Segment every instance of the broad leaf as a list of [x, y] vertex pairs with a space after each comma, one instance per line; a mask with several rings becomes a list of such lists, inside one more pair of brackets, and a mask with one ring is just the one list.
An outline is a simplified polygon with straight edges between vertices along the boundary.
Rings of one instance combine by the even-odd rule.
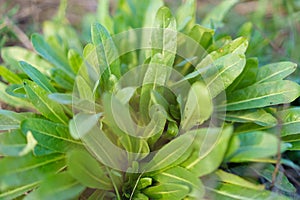
[[[220, 131], [220, 129], [214, 129], [216, 131], [210, 130], [203, 136], [208, 135], [202, 140], [201, 140], [198, 148], [187, 161], [186, 161], [181, 165], [194, 173], [197, 177], [205, 175], [210, 173], [216, 170], [220, 165], [224, 158], [226, 150], [227, 150], [231, 136], [233, 127], [229, 126]], [[204, 137], [202, 136], [201, 135], [200, 139]]]
[[88, 152], [80, 150], [76, 150], [69, 152], [67, 158], [68, 170], [70, 174], [82, 184], [86, 186], [91, 188], [95, 188], [105, 190], [112, 190], [113, 188], [112, 184], [109, 178], [107, 177], [106, 172], [106, 168], [99, 163], [96, 159], [91, 156]]
[[183, 115], [181, 123], [183, 131], [184, 130], [188, 130], [195, 126], [200, 125], [211, 116], [213, 109], [213, 107], [211, 97], [209, 92], [206, 86], [205, 85], [198, 82], [196, 82], [191, 86], [183, 112]]
[[62, 169], [65, 165], [65, 157], [61, 155], [54, 154], [47, 156], [39, 157], [35, 157], [31, 154], [21, 157], [9, 157], [1, 158], [0, 163], [0, 194], [4, 193], [9, 190], [17, 187], [21, 189], [20, 187], [26, 186], [26, 185], [35, 183], [51, 174], [55, 173]]
[[70, 135], [68, 127], [64, 125], [57, 123], [52, 122], [47, 120], [34, 118], [30, 118], [22, 122], [21, 127], [23, 134], [27, 134], [28, 131], [32, 132], [32, 133], [34, 137], [38, 142], [38, 144], [44, 147], [57, 152], [61, 152], [64, 153], [72, 149], [82, 147], [82, 146], [81, 142], [73, 140]]
[[25, 81], [24, 83], [24, 87], [29, 99], [36, 108], [39, 111], [46, 117], [51, 120], [65, 124], [67, 123], [68, 119], [68, 118], [65, 114], [61, 106], [57, 103], [49, 99], [48, 96], [49, 93], [40, 87], [35, 83], [30, 81]]
[[285, 80], [278, 81], [268, 82], [250, 86], [243, 89], [237, 90], [233, 92], [227, 96], [227, 104], [218, 106], [219, 109], [226, 109], [230, 111], [235, 110], [242, 110], [254, 108], [258, 108], [273, 105], [281, 104], [286, 103], [290, 103], [298, 97], [300, 93], [300, 86], [296, 83], [291, 81]]
[[57, 199], [64, 200], [73, 199], [79, 196], [81, 192], [85, 189], [85, 187], [77, 182], [72, 176], [70, 176], [68, 172], [63, 172], [61, 173], [60, 173], [45, 179], [41, 184], [40, 187], [33, 191], [23, 199], [26, 200], [34, 200], [39, 199], [48, 200]]
[[274, 81], [281, 80], [289, 75], [295, 71], [297, 67], [297, 64], [290, 62], [281, 62], [277, 63], [274, 63], [263, 66], [258, 69], [258, 71], [255, 84], [257, 84], [265, 82], [269, 82]]

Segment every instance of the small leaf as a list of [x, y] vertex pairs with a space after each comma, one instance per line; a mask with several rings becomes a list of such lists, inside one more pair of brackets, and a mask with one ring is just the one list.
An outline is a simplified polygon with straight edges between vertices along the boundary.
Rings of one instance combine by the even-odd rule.
[[95, 188], [105, 190], [111, 190], [114, 188], [113, 187], [110, 180], [106, 175], [105, 171], [106, 171], [105, 167], [100, 165], [100, 163], [87, 152], [86, 151], [78, 150], [74, 150], [70, 152], [69, 151], [67, 158], [68, 170], [70, 174], [82, 184], [90, 188]]
[[191, 28], [189, 27], [195, 23], [195, 20], [196, 4], [195, 0], [186, 0], [177, 10], [176, 15], [176, 19], [178, 26], [177, 30], [179, 31], [188, 30]]
[[24, 83], [24, 87], [29, 99], [30, 99], [33, 105], [35, 105], [36, 109], [41, 112], [44, 116], [56, 122], [60, 122], [61, 123], [66, 124], [68, 120], [68, 118], [65, 114], [61, 106], [57, 103], [49, 99], [48, 96], [49, 93], [43, 89], [33, 82], [29, 81], [25, 81]]
[[77, 74], [77, 73], [82, 65], [83, 63], [83, 61], [81, 57], [75, 50], [71, 49], [68, 52], [68, 62], [74, 73]]
[[159, 150], [157, 152], [151, 161], [145, 166], [145, 170], [148, 171], [159, 170], [168, 167], [172, 167], [172, 164], [180, 158], [187, 150], [191, 145], [193, 141], [194, 134], [184, 134], [174, 139], [167, 144], [165, 145]]
[[36, 69], [31, 65], [23, 61], [21, 61], [19, 62], [20, 66], [25, 73], [38, 85], [48, 92], [53, 92], [57, 91], [55, 89], [51, 84], [46, 76], [41, 73], [41, 72]]
[[45, 40], [41, 35], [37, 34], [33, 34], [31, 39], [32, 41], [32, 43], [36, 51], [44, 58], [48, 61], [55, 65], [58, 69], [60, 69], [68, 75], [69, 77], [74, 78], [75, 75], [74, 74], [71, 70], [67, 59], [62, 55], [57, 54], [57, 50], [56, 52]]
[[223, 19], [227, 13], [239, 0], [225, 0], [210, 11], [208, 15], [203, 19], [202, 24], [211, 28], [217, 29], [223, 26], [223, 22], [222, 24]]
[[143, 191], [144, 195], [145, 193], [149, 198], [154, 199], [176, 200], [180, 200], [187, 196], [189, 192], [189, 187], [181, 184], [168, 183], [164, 183], [166, 184], [158, 184], [160, 185], [150, 187], [144, 190]]
[[213, 109], [212, 101], [208, 90], [206, 86], [205, 85], [198, 82], [196, 82], [191, 86], [185, 106], [183, 112], [183, 118], [181, 122], [182, 128], [184, 130], [188, 130], [195, 126], [200, 125], [211, 116]]
[[16, 74], [7, 68], [3, 66], [0, 66], [0, 76], [2, 76], [2, 78], [6, 80], [8, 83], [13, 84], [20, 84], [22, 83], [22, 79]]
[[290, 103], [298, 97], [300, 93], [300, 86], [296, 83], [291, 81], [285, 80], [278, 81], [268, 82], [250, 86], [243, 89], [237, 90], [231, 93], [227, 98], [227, 104], [218, 106], [218, 109], [226, 109], [230, 111], [237, 110], [241, 110], [254, 108], [258, 108], [267, 106], [281, 104], [286, 103]]
[[64, 200], [73, 199], [79, 196], [80, 194], [85, 188], [84, 186], [80, 184], [74, 179], [70, 176], [68, 172], [63, 172], [58, 174], [57, 174], [45, 179], [41, 184], [39, 188], [33, 191], [23, 199], [26, 200], [34, 200], [39, 199], [48, 200], [57, 199]]

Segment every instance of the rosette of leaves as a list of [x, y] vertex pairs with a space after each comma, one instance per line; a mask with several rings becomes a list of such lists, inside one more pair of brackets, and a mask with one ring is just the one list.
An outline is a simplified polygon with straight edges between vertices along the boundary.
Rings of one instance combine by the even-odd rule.
[[[196, 23], [195, 1], [189, 0], [180, 6], [174, 16], [161, 0], [135, 1], [120, 1], [114, 14], [110, 16], [107, 1], [100, 1], [99, 10], [91, 29], [91, 43], [87, 44], [84, 48], [74, 30], [60, 14], [55, 20], [44, 22], [43, 35], [34, 34], [31, 38], [35, 53], [20, 47], [7, 47], [2, 49], [1, 53], [5, 62], [0, 69], [0, 74], [3, 80], [0, 84], [0, 100], [24, 112], [1, 110], [0, 115], [0, 199], [74, 199], [78, 198], [93, 199], [264, 199], [272, 198], [281, 199], [296, 198], [296, 190], [280, 168], [274, 179], [275, 164], [278, 163], [278, 155], [287, 150], [299, 151], [299, 108], [281, 106], [295, 100], [300, 94], [299, 84], [284, 79], [296, 70], [296, 64], [289, 62], [274, 63], [259, 67], [257, 59], [245, 57], [248, 44], [247, 38], [218, 37], [214, 30], [221, 25], [223, 16], [237, 1], [225, 1], [217, 7], [202, 21], [202, 25]], [[120, 100], [136, 105], [133, 112], [138, 113], [136, 120], [141, 124], [148, 122], [147, 115], [149, 106], [155, 104], [160, 105], [164, 114], [160, 121], [158, 132], [154, 138], [139, 140], [121, 134], [111, 116], [111, 111], [108, 106], [117, 88], [116, 81], [130, 69], [137, 65], [150, 62], [165, 63], [177, 70], [191, 86], [189, 91], [179, 98], [161, 88], [145, 85], [135, 91], [126, 91]], [[195, 65], [173, 53], [152, 49], [148, 57], [141, 59], [138, 51], [121, 56], [113, 65], [108, 65], [108, 71], [103, 73], [94, 86], [87, 80], [75, 78], [92, 46], [96, 46], [97, 59], [105, 58], [107, 49], [102, 44], [116, 34], [129, 29], [150, 26], [158, 27], [184, 33], [204, 48], [208, 54], [194, 55], [201, 58]], [[83, 114], [74, 115], [72, 93], [75, 85], [80, 95], [93, 96], [93, 102], [89, 102], [98, 110], [104, 108], [104, 112], [90, 114], [86, 126], [94, 126], [109, 135], [111, 142], [128, 151], [142, 153], [143, 157], [133, 158], [126, 158], [128, 169], [119, 171], [103, 164], [98, 156], [87, 151], [83, 143], [74, 136], [85, 130], [78, 128], [75, 132], [74, 123], [80, 120]], [[181, 47], [168, 35], [163, 32], [152, 37], [153, 43], [161, 41], [179, 51]], [[213, 145], [204, 155], [200, 156], [205, 134], [210, 129], [209, 137], [215, 138]], [[220, 127], [209, 128], [207, 122], [215, 112], [225, 123]], [[105, 148], [101, 153], [114, 161], [127, 155], [119, 155]], [[222, 94], [226, 94], [227, 101], [218, 102], [216, 107], [211, 103]], [[298, 166], [282, 158], [279, 163], [298, 170]], [[149, 170], [138, 173], [131, 173], [133, 169], [145, 168]], [[177, 132], [182, 126], [189, 130], [184, 135]], [[192, 135], [195, 139], [191, 145], [185, 146], [190, 140]], [[197, 106], [204, 108], [201, 112], [194, 112]], [[167, 77], [166, 72], [160, 71], [159, 76]], [[157, 151], [153, 157], [148, 157], [151, 151]], [[204, 75], [207, 81], [201, 80]]]

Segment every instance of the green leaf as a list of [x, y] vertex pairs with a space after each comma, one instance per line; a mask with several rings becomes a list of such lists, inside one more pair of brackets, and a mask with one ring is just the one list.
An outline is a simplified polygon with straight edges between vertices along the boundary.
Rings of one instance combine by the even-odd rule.
[[112, 184], [110, 180], [105, 173], [106, 169], [104, 166], [100, 165], [100, 163], [87, 152], [82, 150], [73, 150], [67, 154], [67, 160], [68, 170], [70, 174], [82, 184], [90, 188], [95, 188], [105, 190], [112, 190], [113, 188]]
[[57, 103], [49, 99], [48, 96], [49, 93], [40, 87], [35, 83], [30, 81], [24, 81], [24, 87], [29, 99], [39, 112], [40, 112], [47, 118], [54, 121], [55, 122], [59, 122], [65, 124], [67, 124], [68, 120], [68, 118], [65, 114], [61, 106]]
[[224, 0], [217, 6], [210, 11], [208, 15], [203, 19], [202, 24], [209, 27], [209, 28], [213, 28], [215, 29], [219, 28], [223, 26], [223, 24], [222, 22], [225, 16], [228, 12], [235, 4], [239, 2], [239, 0]]
[[218, 59], [206, 70], [201, 74], [207, 86], [212, 97], [215, 97], [228, 87], [240, 74], [243, 70], [245, 65], [246, 60], [244, 55], [232, 54], [228, 54]]
[[177, 10], [176, 15], [176, 19], [178, 26], [177, 30], [180, 31], [184, 31], [182, 30], [188, 31], [195, 22], [196, 4], [195, 0], [186, 0]]
[[254, 108], [258, 108], [273, 105], [281, 104], [286, 103], [290, 103], [298, 97], [300, 93], [300, 86], [296, 83], [291, 81], [285, 80], [278, 81], [268, 82], [250, 86], [243, 89], [237, 90], [231, 93], [227, 98], [227, 104], [218, 106], [218, 109], [225, 109], [225, 106], [228, 111], [238, 110], [242, 110]]
[[182, 135], [174, 139], [167, 144], [165, 145], [159, 150], [157, 152], [151, 161], [146, 165], [145, 166], [145, 170], [148, 171], [159, 170], [167, 167], [169, 168], [173, 166], [172, 164], [174, 163], [186, 152], [193, 142], [193, 138], [196, 135], [192, 134], [187, 134], [189, 133]]
[[[190, 192], [192, 193], [194, 197], [201, 198], [204, 194], [204, 187], [200, 179], [197, 177], [192, 173], [186, 169], [182, 167], [178, 166], [175, 167], [167, 170], [154, 176], [153, 178], [161, 184], [172, 183], [189, 186], [188, 187], [190, 188]], [[191, 194], [188, 195], [191, 196]]]
[[187, 196], [189, 192], [189, 187], [184, 185], [171, 183], [166, 183], [164, 184], [158, 184], [160, 185], [150, 187], [144, 190], [143, 191], [144, 195], [145, 193], [149, 198], [154, 199], [174, 200], [180, 200]]
[[233, 91], [235, 90], [244, 88], [249, 86], [255, 83], [258, 69], [258, 59], [256, 58], [248, 58], [246, 62], [246, 64], [243, 71], [226, 90], [226, 93], [229, 94]]
[[1, 55], [4, 61], [10, 65], [14, 69], [19, 69], [19, 61], [24, 61], [28, 63], [33, 66], [42, 73], [47, 75], [49, 76], [50, 75], [50, 71], [53, 67], [51, 64], [44, 60], [39, 56], [35, 53], [26, 49], [19, 47], [15, 46], [13, 47], [8, 47], [2, 48], [1, 53]]
[[293, 151], [300, 151], [300, 141], [295, 141], [297, 142], [290, 142], [291, 146], [291, 147], [288, 148], [288, 150]]
[[41, 35], [37, 34], [33, 34], [31, 39], [32, 41], [32, 43], [36, 51], [44, 58], [48, 61], [53, 64], [67, 74], [69, 77], [74, 78], [74, 76], [75, 76], [70, 67], [68, 63], [68, 61], [66, 57], [62, 55], [57, 53], [57, 51], [52, 48], [45, 40]]
[[77, 76], [75, 80], [76, 84], [75, 87], [77, 88], [75, 89], [78, 94], [79, 98], [83, 100], [95, 101], [94, 100], [94, 96], [91, 86], [84, 80], [82, 76]]
[[48, 95], [49, 99], [50, 99], [60, 104], [71, 105], [73, 102], [73, 98], [75, 98], [71, 95], [73, 94], [57, 93], [52, 93]]
[[5, 84], [1, 82], [0, 83], [0, 100], [6, 103], [7, 104], [12, 106], [16, 108], [34, 109], [34, 107], [30, 102], [25, 99], [19, 98], [11, 95], [6, 92], [8, 86]]
[[153, 50], [152, 53], [152, 57], [156, 55], [157, 54], [161, 54], [162, 58], [163, 64], [168, 67], [172, 67], [173, 65], [176, 53], [177, 44], [177, 40], [176, 23], [175, 19], [172, 15], [171, 11], [166, 7], [161, 7], [158, 11], [155, 18], [154, 25], [155, 29], [152, 30], [151, 37], [151, 46]]
[[33, 113], [19, 113], [7, 110], [0, 110], [0, 130], [5, 130], [18, 129], [20, 126], [21, 121], [27, 119], [25, 118], [33, 117], [36, 115]]
[[203, 84], [199, 82], [196, 82], [191, 86], [183, 112], [183, 115], [181, 123], [183, 131], [184, 130], [188, 130], [195, 126], [200, 125], [211, 116], [213, 109], [212, 101], [207, 87]]
[[8, 82], [8, 83], [13, 84], [20, 84], [22, 83], [22, 79], [17, 75], [13, 72], [7, 68], [3, 66], [0, 66], [0, 76]]
[[271, 114], [267, 112], [263, 109], [260, 109], [256, 110], [250, 110], [236, 111], [228, 112], [223, 116], [226, 120], [227, 121], [242, 123], [247, 123], [252, 122], [257, 124], [261, 126], [266, 126], [271, 127], [276, 125], [277, 123], [277, 119]]
[[19, 64], [22, 69], [35, 83], [48, 92], [54, 92], [56, 91], [54, 87], [52, 86], [50, 82], [46, 76], [36, 69], [31, 65], [23, 61], [20, 61]]
[[28, 131], [31, 131], [34, 137], [38, 142], [38, 144], [44, 147], [54, 151], [64, 153], [70, 150], [75, 148], [79, 148], [82, 146], [81, 142], [73, 140], [69, 133], [69, 130], [67, 126], [57, 123], [42, 119], [32, 118], [23, 121], [21, 125], [22, 132], [26, 135]]
[[281, 136], [282, 136], [284, 141], [296, 141], [300, 140], [300, 108], [298, 107], [293, 107], [295, 108], [291, 108], [277, 112], [276, 114], [279, 119], [279, 126], [281, 130]]
[[16, 187], [20, 188], [30, 184], [36, 183], [36, 182], [41, 180], [49, 175], [57, 172], [62, 169], [65, 165], [65, 157], [61, 155], [54, 154], [46, 156], [40, 157], [35, 157], [31, 154], [20, 157], [6, 157], [0, 159], [0, 194], [7, 192], [11, 189], [15, 189]]
[[240, 142], [239, 148], [230, 157], [230, 162], [244, 162], [251, 161], [258, 158], [264, 158], [276, 155], [278, 150], [278, 146], [279, 142], [276, 136], [268, 133], [267, 132], [257, 131], [252, 131], [254, 132], [250, 132], [236, 135], [233, 137], [238, 137]]
[[[14, 130], [12, 131], [0, 134], [0, 155], [7, 156], [18, 156], [22, 150], [23, 150], [26, 145], [26, 139], [20, 130]], [[1, 118], [0, 120], [1, 122]]]
[[200, 134], [207, 133], [199, 138], [201, 143], [196, 151], [192, 155], [189, 159], [185, 161], [182, 165], [184, 167], [191, 171], [195, 176], [199, 177], [210, 173], [217, 169], [220, 165], [224, 158], [226, 150], [227, 150], [232, 133], [233, 129], [230, 125], [221, 131], [220, 129], [210, 129], [206, 131], [197, 133]]
[[297, 67], [297, 65], [296, 63], [288, 62], [281, 62], [277, 63], [274, 63], [263, 66], [258, 69], [258, 71], [255, 84], [259, 84], [261, 83], [274, 81], [281, 80], [289, 75], [295, 71]]
[[23, 199], [26, 200], [34, 200], [38, 199], [49, 200], [56, 199], [65, 200], [74, 199], [80, 195], [80, 194], [85, 188], [84, 186], [80, 184], [74, 179], [70, 176], [68, 172], [63, 172], [61, 173], [60, 173], [45, 179], [41, 184], [39, 188], [33, 191]]
[[68, 52], [68, 62], [74, 73], [77, 74], [77, 73], [82, 65], [83, 63], [83, 61], [81, 57], [75, 50], [71, 49]]
[[272, 199], [276, 197], [276, 200], [290, 200], [290, 198], [265, 190], [261, 191], [248, 188], [243, 187], [245, 186], [238, 185], [234, 185], [227, 183], [223, 183], [221, 184], [220, 184], [216, 187], [207, 187], [208, 190], [211, 191], [208, 195], [210, 199], [218, 199], [227, 200], [238, 199], [249, 200]]
[[[296, 189], [293, 185], [288, 179], [283, 172], [279, 170], [274, 183], [274, 186], [278, 189], [282, 191], [294, 194], [296, 193]], [[252, 169], [260, 176], [264, 178], [269, 182], [264, 184], [267, 185], [272, 184], [273, 175], [275, 168], [273, 165], [269, 164], [266, 165], [268, 166], [264, 166], [264, 169], [258, 169], [254, 167]]]
[[189, 36], [197, 42], [203, 49], [203, 50], [206, 49], [212, 44], [213, 40], [214, 30], [206, 28], [197, 24], [190, 30]]
[[30, 184], [15, 188], [11, 189], [0, 194], [0, 198], [1, 200], [5, 200], [18, 199], [17, 197], [23, 196], [25, 193], [29, 191], [34, 189], [38, 184], [40, 182], [38, 182]]
[[265, 185], [260, 185], [250, 182], [246, 180], [241, 177], [231, 173], [226, 172], [222, 170], [219, 170], [214, 173], [215, 176], [216, 174], [218, 181], [220, 181], [224, 183], [228, 183], [233, 185], [242, 186], [246, 188], [257, 190], [264, 190]]

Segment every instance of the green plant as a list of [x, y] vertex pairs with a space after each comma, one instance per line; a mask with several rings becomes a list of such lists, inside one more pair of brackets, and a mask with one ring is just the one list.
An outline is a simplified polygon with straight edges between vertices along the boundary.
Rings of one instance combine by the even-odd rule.
[[[19, 47], [7, 47], [2, 49], [1, 53], [7, 67], [1, 66], [0, 74], [5, 81], [0, 83], [0, 100], [27, 111], [19, 113], [7, 110], [0, 110], [0, 156], [0, 199], [22, 198], [27, 199], [71, 199], [79, 197], [89, 199], [265, 199], [275, 197], [279, 199], [297, 198], [294, 187], [285, 175], [281, 165], [300, 170], [298, 165], [280, 158], [281, 151], [299, 151], [299, 108], [284, 106], [300, 96], [300, 85], [285, 78], [296, 70], [296, 64], [289, 62], [281, 62], [258, 67], [258, 59], [244, 57], [249, 43], [243, 36], [233, 40], [229, 37], [217, 39], [213, 29], [196, 24], [195, 13], [195, 1], [189, 0], [178, 9], [175, 15], [159, 0], [149, 1], [120, 1], [113, 16], [108, 15], [108, 1], [103, 1], [99, 9], [99, 23], [93, 23], [91, 30], [91, 42], [83, 48], [74, 30], [61, 15], [52, 21], [45, 22], [43, 31], [44, 35], [34, 34], [31, 39], [35, 50], [38, 54]], [[238, 1], [225, 1], [203, 20], [204, 25], [214, 28], [222, 23], [223, 13]]]

